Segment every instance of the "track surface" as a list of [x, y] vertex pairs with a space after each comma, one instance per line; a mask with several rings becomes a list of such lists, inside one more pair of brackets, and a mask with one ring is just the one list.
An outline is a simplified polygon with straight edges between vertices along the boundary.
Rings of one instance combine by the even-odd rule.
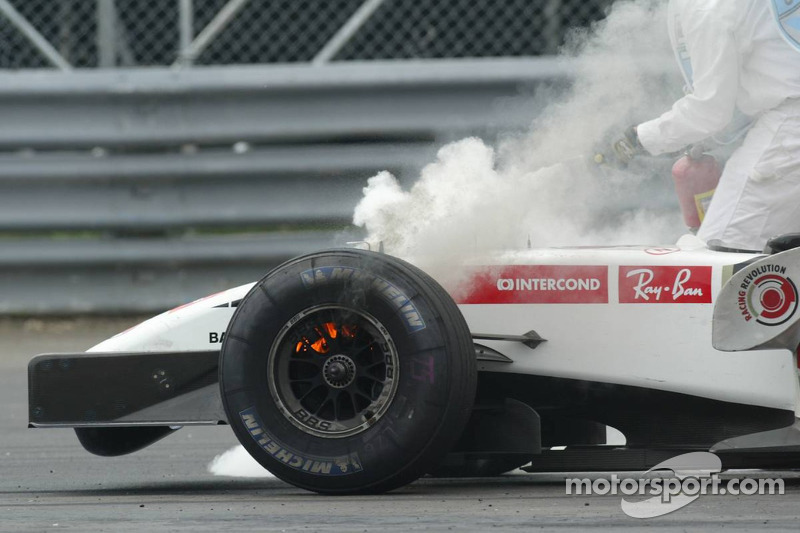
[[566, 496], [563, 475], [510, 475], [489, 480], [423, 480], [387, 495], [367, 497], [324, 497], [296, 489], [275, 479], [242, 479], [214, 477], [205, 468], [214, 457], [237, 444], [228, 427], [186, 428], [138, 453], [119, 458], [96, 458], [83, 450], [71, 430], [27, 430], [27, 392], [26, 369], [28, 358], [39, 353], [83, 350], [132, 324], [130, 320], [0, 320], [0, 400], [5, 407], [0, 414], [0, 531], [211, 531], [360, 531], [537, 530], [582, 531], [589, 528], [628, 529], [658, 528], [673, 531], [770, 529], [792, 531], [800, 530], [800, 475], [785, 471], [786, 494], [782, 496], [705, 496], [677, 512], [656, 519], [634, 520], [620, 510], [620, 496]]

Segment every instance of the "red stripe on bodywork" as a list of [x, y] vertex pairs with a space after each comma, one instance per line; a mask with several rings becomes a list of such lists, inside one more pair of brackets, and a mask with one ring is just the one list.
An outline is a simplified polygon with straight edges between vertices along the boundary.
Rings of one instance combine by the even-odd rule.
[[585, 304], [608, 303], [608, 266], [562, 265], [512, 265], [482, 267], [473, 275], [463, 291], [464, 296], [457, 299], [459, 304]]

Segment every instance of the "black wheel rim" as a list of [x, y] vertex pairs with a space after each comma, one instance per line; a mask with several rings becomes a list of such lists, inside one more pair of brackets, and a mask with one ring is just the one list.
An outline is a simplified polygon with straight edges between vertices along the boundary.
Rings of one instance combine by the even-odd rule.
[[288, 321], [281, 329], [271, 349], [268, 362], [267, 379], [272, 397], [282, 414], [294, 425], [306, 433], [327, 438], [340, 438], [355, 435], [369, 428], [386, 413], [396, 392], [398, 381], [398, 357], [396, 348], [386, 328], [376, 319], [366, 312], [336, 305], [322, 305], [305, 310]]

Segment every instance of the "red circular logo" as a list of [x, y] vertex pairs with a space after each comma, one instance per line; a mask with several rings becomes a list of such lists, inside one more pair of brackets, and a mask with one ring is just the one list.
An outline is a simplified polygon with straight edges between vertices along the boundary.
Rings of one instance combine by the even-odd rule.
[[790, 319], [796, 312], [798, 303], [797, 289], [791, 280], [775, 274], [768, 274], [756, 279], [748, 290], [747, 300], [748, 308], [759, 323], [770, 326], [781, 325]]

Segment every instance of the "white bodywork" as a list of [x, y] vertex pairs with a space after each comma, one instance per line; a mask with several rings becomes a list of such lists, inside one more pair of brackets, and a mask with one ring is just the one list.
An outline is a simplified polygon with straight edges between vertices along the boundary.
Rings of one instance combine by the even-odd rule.
[[[712, 318], [717, 295], [732, 273], [732, 265], [754, 260], [759, 255], [716, 252], [693, 245], [658, 248], [632, 247], [525, 250], [497, 255], [491, 264], [481, 269], [481, 295], [457, 299], [472, 333], [518, 335], [534, 330], [547, 341], [533, 349], [514, 341], [479, 341], [512, 359], [514, 363], [493, 365], [485, 370], [539, 375], [620, 384], [674, 392], [718, 400], [799, 412], [800, 396], [795, 355], [788, 349], [736, 352], [723, 352], [712, 347]], [[253, 285], [249, 284], [198, 300], [155, 317], [90, 349], [94, 352], [140, 352], [219, 350], [224, 332], [238, 302]], [[522, 282], [507, 276], [509, 272], [547, 272], [550, 278], [525, 276]], [[594, 273], [582, 281], [562, 275], [559, 281], [558, 272]], [[583, 294], [605, 294], [606, 302], [585, 303]], [[517, 299], [519, 303], [485, 303], [497, 299]]]

